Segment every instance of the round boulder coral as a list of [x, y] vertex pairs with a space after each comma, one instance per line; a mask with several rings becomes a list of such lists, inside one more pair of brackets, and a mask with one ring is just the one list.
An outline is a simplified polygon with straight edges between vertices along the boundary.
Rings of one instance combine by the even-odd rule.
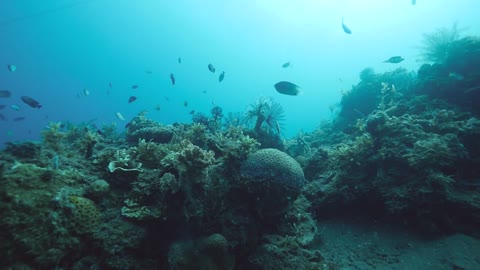
[[300, 190], [303, 186], [305, 182], [304, 174], [302, 169], [298, 162], [287, 154], [276, 149], [269, 149], [262, 149], [249, 156], [242, 166], [241, 171], [242, 177], [259, 181], [265, 181], [287, 187], [294, 190]]
[[281, 217], [287, 208], [298, 195], [304, 185], [305, 181], [303, 170], [298, 163], [291, 157], [285, 153], [275, 149], [262, 149], [250, 155], [241, 167], [241, 176], [239, 188], [247, 192], [250, 196], [250, 200], [255, 205], [254, 209], [262, 216], [266, 218], [270, 218]]

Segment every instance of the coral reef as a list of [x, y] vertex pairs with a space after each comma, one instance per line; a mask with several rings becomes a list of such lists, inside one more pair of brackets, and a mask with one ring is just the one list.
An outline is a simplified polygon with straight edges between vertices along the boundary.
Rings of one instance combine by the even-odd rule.
[[130, 121], [126, 133], [126, 140], [131, 143], [137, 143], [141, 139], [146, 141], [150, 141], [160, 143], [168, 143], [173, 137], [173, 131], [171, 127], [162, 125], [145, 117], [145, 115], [141, 113]]
[[254, 198], [256, 198], [256, 209], [261, 216], [277, 216], [284, 212], [293, 199], [299, 194], [305, 183], [304, 173], [299, 164], [291, 157], [285, 153], [275, 149], [262, 149], [250, 155], [246, 161], [241, 165], [241, 174], [242, 178], [239, 181], [240, 188], [245, 189]]
[[217, 233], [209, 236], [200, 238], [193, 241], [185, 241], [173, 243], [169, 250], [168, 259], [171, 269], [226, 269], [224, 270], [234, 269], [234, 257], [229, 253], [228, 246], [228, 242], [223, 235]]
[[117, 133], [113, 125], [98, 129], [92, 124], [52, 123], [42, 131], [42, 142], [8, 143], [0, 153], [0, 249], [3, 255], [0, 265], [2, 269], [329, 269], [339, 269], [336, 256], [323, 256], [326, 246], [318, 221], [354, 213], [379, 223], [394, 224], [410, 231], [434, 237], [460, 233], [479, 238], [480, 214], [480, 125], [479, 92], [480, 43], [477, 37], [449, 38], [448, 45], [429, 50], [438, 58], [436, 63], [423, 65], [416, 74], [403, 69], [377, 74], [370, 67], [360, 73], [361, 82], [343, 95], [338, 113], [332, 121], [320, 123], [319, 128], [309, 133], [301, 132], [284, 143], [281, 139], [282, 106], [270, 99], [261, 98], [249, 108], [245, 116], [225, 112], [218, 106], [211, 107], [210, 116], [193, 111], [193, 123], [178, 123], [168, 126], [155, 122], [141, 113], [127, 125], [126, 134]]
[[101, 222], [101, 214], [97, 209], [94, 202], [87, 198], [76, 196], [69, 196], [70, 201], [74, 206], [70, 220], [72, 226], [76, 232], [81, 233], [91, 233], [95, 231], [99, 226]]

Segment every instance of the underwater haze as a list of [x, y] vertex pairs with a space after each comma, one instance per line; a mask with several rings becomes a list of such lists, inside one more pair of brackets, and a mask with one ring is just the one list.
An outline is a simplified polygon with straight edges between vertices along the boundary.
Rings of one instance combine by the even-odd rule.
[[427, 270], [479, 270], [480, 266], [480, 40], [479, 0], [343, 0], [333, 1], [138, 0], [6, 0], [0, 1], [0, 260], [0, 269], [239, 270], [372, 270], [412, 269]]
[[[40, 132], [49, 122], [91, 122], [99, 127], [116, 123], [121, 132], [130, 118], [147, 109], [149, 118], [165, 124], [192, 122], [192, 110], [208, 114], [214, 105], [221, 106], [225, 115], [229, 112], [245, 112], [249, 105], [262, 96], [271, 97], [282, 106], [285, 112], [285, 120], [282, 124], [282, 136], [289, 138], [301, 131], [311, 131], [323, 121], [331, 119], [343, 93], [359, 81], [359, 72], [366, 67], [371, 67], [377, 72], [390, 71], [400, 67], [416, 71], [420, 65], [417, 56], [423, 33], [442, 27], [449, 27], [456, 22], [469, 33], [478, 33], [480, 26], [477, 13], [479, 2], [472, 0], [448, 1], [420, 0], [413, 6], [410, 0], [332, 1], [155, 1], [151, 0], [127, 1], [98, 0], [62, 1], [7, 0], [0, 3], [0, 88], [11, 91], [11, 98], [0, 98], [0, 104], [7, 105], [2, 111], [0, 142], [31, 140], [38, 140]], [[272, 85], [280, 81], [289, 81], [301, 87], [302, 94], [298, 96], [281, 95]], [[39, 109], [30, 107], [20, 100], [20, 96], [31, 96], [43, 106]], [[398, 64], [383, 63], [386, 59], [400, 54], [406, 60]], [[341, 29], [342, 17], [353, 34], [347, 34]], [[220, 83], [217, 78], [222, 71], [226, 72], [224, 80]], [[215, 74], [208, 71], [207, 64], [212, 64], [216, 69]], [[117, 111], [123, 115], [127, 121], [120, 121], [116, 116]], [[10, 63], [16, 66], [15, 73], [6, 68]], [[174, 74], [176, 82], [172, 85], [169, 75]], [[129, 96], [134, 96], [138, 99], [128, 104]], [[19, 105], [19, 111], [11, 109], [10, 105]], [[290, 62], [290, 67], [282, 68], [285, 62]]]

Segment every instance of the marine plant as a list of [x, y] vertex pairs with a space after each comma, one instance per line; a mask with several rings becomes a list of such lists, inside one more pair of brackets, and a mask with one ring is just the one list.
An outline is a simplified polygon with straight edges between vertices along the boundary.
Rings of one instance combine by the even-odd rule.
[[448, 56], [449, 51], [452, 45], [455, 41], [459, 40], [462, 35], [462, 31], [465, 29], [459, 29], [457, 23], [454, 23], [451, 28], [443, 27], [438, 29], [433, 32], [429, 33], [424, 33], [423, 38], [422, 45], [419, 47], [422, 60], [429, 62], [440, 63], [444, 63]]

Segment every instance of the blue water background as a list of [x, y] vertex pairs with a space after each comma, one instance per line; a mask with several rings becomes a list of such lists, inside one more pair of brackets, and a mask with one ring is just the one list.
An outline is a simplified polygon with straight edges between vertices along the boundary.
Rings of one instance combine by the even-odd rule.
[[[478, 34], [480, 1], [472, 0], [418, 0], [416, 5], [412, 5], [410, 0], [345, 0], [341, 1], [231, 0], [178, 0], [174, 1], [152, 0], [67, 0], [5, 0], [0, 2], [0, 89], [12, 90], [13, 96], [8, 99], [0, 98], [0, 103], [9, 106], [15, 104], [22, 108], [17, 112], [8, 107], [0, 111], [8, 120], [0, 122], [0, 144], [9, 141], [40, 140], [40, 131], [51, 122], [70, 121], [76, 123], [92, 121], [99, 127], [116, 123], [120, 132], [127, 122], [118, 120], [115, 114], [119, 112], [128, 120], [143, 110], [149, 110], [148, 117], [166, 124], [177, 122], [191, 122], [190, 110], [208, 113], [214, 104], [221, 106], [225, 112], [245, 112], [249, 105], [261, 96], [271, 96], [285, 108], [285, 118], [283, 134], [286, 138], [296, 135], [300, 130], [312, 131], [323, 121], [332, 119], [331, 105], [339, 104], [342, 94], [359, 81], [359, 72], [366, 67], [372, 67], [377, 72], [391, 71], [400, 66], [415, 72], [422, 63], [417, 56], [423, 33], [429, 33], [440, 27], [450, 27], [457, 21], [460, 27], [468, 27], [464, 34]], [[302, 96], [285, 96], [276, 92], [272, 86], [280, 80], [287, 80], [302, 86]], [[30, 108], [19, 99], [23, 95], [32, 96], [44, 106], [40, 109]], [[396, 65], [381, 62], [395, 55], [402, 55], [406, 60]], [[353, 33], [349, 36], [343, 32], [341, 25], [342, 16]], [[7, 64], [15, 64], [18, 70], [13, 73], [6, 68]], [[219, 84], [217, 75], [225, 70], [225, 80]], [[217, 68], [213, 75], [206, 67], [210, 62]], [[176, 76], [176, 84], [172, 86], [169, 76], [171, 72]], [[13, 122], [12, 118], [25, 116], [25, 121]], [[130, 104], [126, 101], [132, 95], [139, 99]], [[289, 69], [280, 66], [287, 61], [291, 62]], [[82, 89], [88, 89], [92, 94], [85, 96]], [[135, 91], [130, 87], [135, 84], [140, 86]], [[152, 109], [158, 105], [162, 108], [158, 111]]]

